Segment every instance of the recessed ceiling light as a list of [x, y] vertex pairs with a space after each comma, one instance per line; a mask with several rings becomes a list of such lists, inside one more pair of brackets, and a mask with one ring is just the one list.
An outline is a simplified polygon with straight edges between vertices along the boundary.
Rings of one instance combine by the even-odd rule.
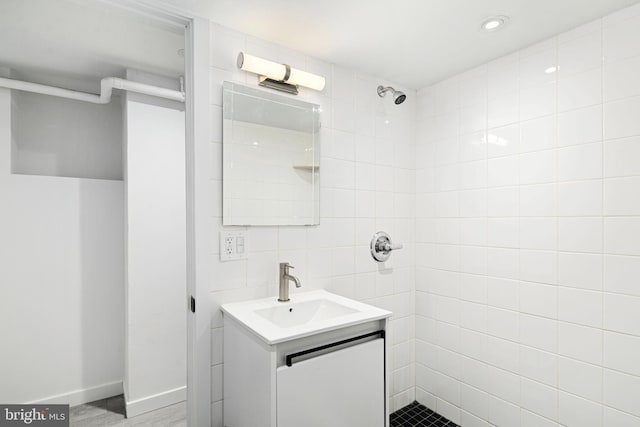
[[548, 67], [545, 71], [545, 73], [550, 74], [555, 73], [557, 71], [557, 67], [555, 66], [550, 66], [552, 67]]
[[500, 15], [498, 16], [494, 16], [484, 20], [481, 25], [481, 29], [485, 31], [494, 31], [503, 28], [509, 19], [507, 16]]

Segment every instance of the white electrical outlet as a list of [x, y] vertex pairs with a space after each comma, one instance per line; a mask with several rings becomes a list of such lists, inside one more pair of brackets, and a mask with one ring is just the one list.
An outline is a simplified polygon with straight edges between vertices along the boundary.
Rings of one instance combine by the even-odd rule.
[[230, 231], [220, 231], [220, 260], [225, 261], [241, 259], [247, 259], [247, 230], [232, 230]]

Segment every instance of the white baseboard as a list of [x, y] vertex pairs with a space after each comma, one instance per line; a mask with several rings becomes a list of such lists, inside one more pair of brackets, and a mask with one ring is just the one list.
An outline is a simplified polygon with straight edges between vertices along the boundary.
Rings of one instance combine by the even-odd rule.
[[158, 409], [180, 402], [185, 401], [187, 397], [187, 386], [183, 386], [178, 388], [132, 401], [128, 399], [127, 393], [125, 393], [125, 406], [127, 419], [138, 415]]
[[74, 391], [49, 397], [44, 399], [41, 399], [28, 403], [33, 404], [69, 404], [70, 406], [74, 406], [122, 394], [123, 392], [123, 385], [122, 381], [115, 381], [117, 382], [108, 383], [93, 387]]

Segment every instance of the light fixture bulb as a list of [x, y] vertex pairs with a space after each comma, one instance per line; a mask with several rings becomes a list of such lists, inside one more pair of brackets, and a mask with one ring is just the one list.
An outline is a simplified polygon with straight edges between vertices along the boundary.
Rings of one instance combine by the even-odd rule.
[[494, 16], [487, 19], [483, 21], [481, 25], [481, 29], [485, 31], [493, 31], [497, 30], [501, 28], [506, 24], [509, 19], [507, 16], [499, 15], [501, 16]]
[[488, 30], [492, 30], [502, 25], [502, 22], [498, 20], [492, 20], [490, 21], [489, 21], [484, 24], [484, 28]]
[[274, 62], [241, 52], [239, 52], [237, 60], [237, 65], [239, 69], [257, 74], [266, 78], [288, 84], [289, 86], [296, 85], [295, 93], [297, 93], [297, 85], [304, 86], [315, 90], [322, 91], [325, 86], [325, 78], [321, 76], [293, 68], [287, 65]]

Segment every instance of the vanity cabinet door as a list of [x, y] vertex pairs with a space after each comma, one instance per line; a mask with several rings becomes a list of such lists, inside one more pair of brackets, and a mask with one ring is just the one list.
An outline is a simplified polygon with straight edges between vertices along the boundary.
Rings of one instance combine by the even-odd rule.
[[294, 363], [291, 367], [283, 366], [277, 369], [277, 427], [383, 427], [385, 423], [384, 366], [384, 339], [377, 339]]

